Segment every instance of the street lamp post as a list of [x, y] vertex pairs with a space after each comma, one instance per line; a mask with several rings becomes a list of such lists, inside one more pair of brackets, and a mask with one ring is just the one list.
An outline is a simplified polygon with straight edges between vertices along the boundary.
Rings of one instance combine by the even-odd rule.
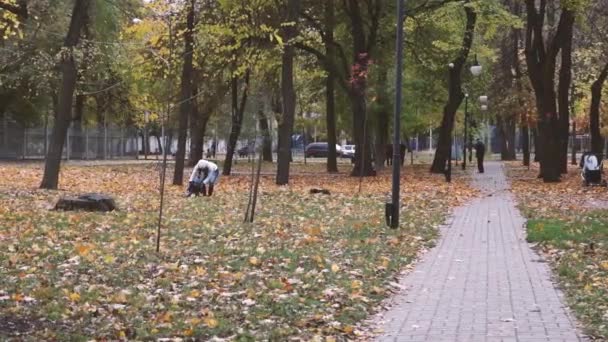
[[387, 219], [387, 223], [391, 228], [395, 229], [399, 227], [400, 202], [400, 158], [404, 158], [400, 154], [400, 124], [402, 92], [403, 47], [403, 39], [404, 32], [403, 28], [405, 0], [397, 0], [397, 23], [396, 46], [396, 85], [395, 90], [396, 92], [394, 117], [393, 138], [393, 161], [392, 184], [392, 202], [386, 204], [385, 213]]
[[[469, 122], [468, 113], [468, 100], [469, 94], [465, 92], [465, 110], [464, 129], [463, 154], [463, 158], [462, 169], [465, 170], [466, 166], [466, 154], [467, 142], [468, 120]], [[452, 148], [454, 148], [452, 138], [450, 135], [450, 147], [448, 155], [448, 163], [446, 173], [446, 181], [451, 183], [452, 157]], [[479, 76], [484, 68], [479, 64], [476, 54], [475, 56], [474, 62], [470, 69], [471, 74], [475, 77]], [[449, 63], [449, 69], [454, 68], [454, 63]]]
[[469, 120], [468, 115], [468, 101], [469, 95], [467, 92], [465, 95], [465, 103], [464, 124], [464, 129], [463, 150], [463, 155], [462, 170], [466, 169], [467, 150], [468, 124]]

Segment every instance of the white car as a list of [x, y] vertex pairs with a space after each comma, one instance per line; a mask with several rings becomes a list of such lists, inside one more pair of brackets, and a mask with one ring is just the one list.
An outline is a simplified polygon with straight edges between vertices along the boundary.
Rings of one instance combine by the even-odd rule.
[[353, 159], [355, 156], [355, 145], [344, 145], [342, 148], [342, 152], [341, 156], [344, 158], [348, 158]]

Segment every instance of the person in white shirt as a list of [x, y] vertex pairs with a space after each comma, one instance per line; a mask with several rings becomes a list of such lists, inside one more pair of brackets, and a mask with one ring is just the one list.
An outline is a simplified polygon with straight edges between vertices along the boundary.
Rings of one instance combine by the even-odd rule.
[[582, 169], [581, 175], [586, 185], [593, 184], [598, 184], [602, 183], [602, 165], [598, 156], [594, 154], [589, 152], [585, 152], [582, 157], [579, 165]]
[[591, 154], [584, 157], [584, 162], [583, 171], [595, 171], [599, 170], [599, 165], [598, 161], [597, 156]]
[[[217, 183], [219, 175], [219, 167], [214, 163], [204, 159], [201, 159], [195, 166], [190, 177], [186, 196], [188, 197], [193, 194], [197, 197], [200, 192], [205, 196], [210, 196], [213, 194], [214, 186]], [[208, 186], [208, 192], [206, 191]]]

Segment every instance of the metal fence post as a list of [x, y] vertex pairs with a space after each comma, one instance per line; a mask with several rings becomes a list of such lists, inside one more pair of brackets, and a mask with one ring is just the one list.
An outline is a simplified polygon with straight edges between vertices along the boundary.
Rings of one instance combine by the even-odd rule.
[[124, 127], [121, 126], [120, 129], [120, 156], [123, 157], [124, 157], [125, 150], [124, 137]]
[[27, 127], [24, 126], [23, 129], [23, 149], [22, 154], [23, 152], [22, 159], [26, 160], [27, 150]]
[[46, 111], [44, 127], [44, 157], [46, 160], [46, 158], [48, 151], [48, 111]]
[[104, 155], [104, 160], [107, 159], [107, 123], [105, 121], [107, 120], [104, 120], [104, 140], [103, 138], [104, 144], [104, 149], [103, 147]]
[[85, 126], [85, 150], [83, 158], [86, 159], [88, 159], [89, 149], [89, 140], [88, 127]]

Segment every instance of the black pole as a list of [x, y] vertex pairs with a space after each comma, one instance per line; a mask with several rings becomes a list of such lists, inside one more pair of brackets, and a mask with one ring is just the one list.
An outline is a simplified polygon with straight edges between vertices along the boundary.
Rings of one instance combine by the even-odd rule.
[[463, 155], [462, 170], [466, 169], [467, 150], [468, 126], [468, 94], [465, 94], [465, 103], [464, 124], [464, 128], [463, 149]]
[[[168, 148], [169, 150], [167, 135], [164, 136], [163, 158], [160, 185], [160, 205], [157, 229], [156, 246], [156, 252], [159, 253], [160, 249], [160, 243], [162, 223], [163, 219], [164, 201], [165, 184], [167, 164], [167, 160]], [[173, 46], [171, 14], [170, 12], [168, 18], [169, 40], [169, 56], [167, 64], [168, 73], [167, 100], [166, 117], [162, 119], [165, 122], [164, 127], [169, 118], [171, 110], [171, 94], [172, 90], [171, 77], [172, 67], [171, 63]]]
[[392, 199], [390, 227], [394, 229], [399, 227], [400, 195], [400, 119], [402, 104], [402, 80], [403, 58], [403, 39], [404, 5], [404, 0], [397, 0], [397, 24], [396, 47], [396, 93], [394, 119], [393, 155], [392, 194]]
[[[306, 147], [306, 132], [304, 127], [302, 133], [303, 133], [302, 138], [303, 146], [304, 158], [304, 162], [305, 166], [307, 164]], [[329, 150], [329, 147], [328, 148]]]
[[452, 176], [452, 158], [453, 140], [452, 133], [450, 133], [450, 138], [449, 136], [450, 141], [450, 145], [449, 147], [447, 164], [446, 175], [446, 180], [449, 184], [451, 182]]

